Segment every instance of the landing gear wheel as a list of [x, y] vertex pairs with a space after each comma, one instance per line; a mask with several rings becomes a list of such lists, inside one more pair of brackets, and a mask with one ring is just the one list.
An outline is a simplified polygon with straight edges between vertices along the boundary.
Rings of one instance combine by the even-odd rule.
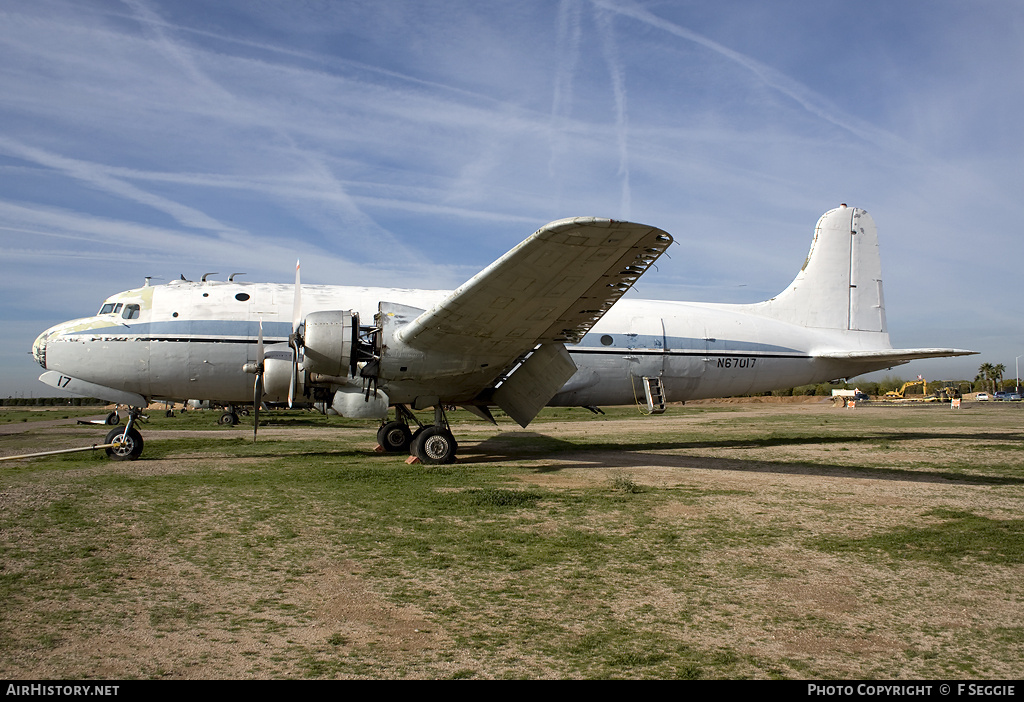
[[134, 429], [128, 429], [127, 434], [122, 441], [122, 437], [125, 433], [123, 429], [115, 428], [110, 431], [106, 436], [104, 443], [113, 443], [118, 440], [121, 444], [116, 447], [110, 447], [106, 449], [107, 456], [114, 460], [135, 460], [141, 455], [143, 448], [143, 439], [140, 433]]
[[238, 424], [239, 420], [238, 415], [232, 412], [224, 412], [220, 417], [218, 421], [219, 425], [232, 426]]
[[412, 440], [412, 436], [408, 425], [398, 421], [393, 421], [385, 424], [378, 430], [377, 437], [378, 444], [390, 453], [408, 452]]
[[457, 449], [457, 444], [452, 434], [449, 430], [435, 426], [426, 426], [419, 431], [411, 446], [411, 453], [417, 457], [423, 464], [449, 464], [454, 462]]
[[110, 426], [116, 426], [119, 422], [119, 417], [116, 411], [109, 413], [106, 418], [105, 423]]
[[410, 446], [410, 451], [412, 450], [411, 446], [415, 445], [416, 441], [425, 430], [432, 427], [432, 425], [420, 425], [412, 434]]
[[[417, 440], [423, 432], [429, 429], [436, 429], [435, 425], [421, 425], [412, 434], [411, 441], [409, 447], [410, 455], [416, 455], [413, 448], [416, 444]], [[445, 430], [451, 438], [454, 448], [453, 453], [457, 453], [458, 447], [458, 443], [450, 431]]]

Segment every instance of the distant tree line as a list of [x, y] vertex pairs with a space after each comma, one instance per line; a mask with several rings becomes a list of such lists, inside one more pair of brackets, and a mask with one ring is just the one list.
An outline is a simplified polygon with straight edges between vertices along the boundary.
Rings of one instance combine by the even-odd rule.
[[[979, 373], [973, 380], [959, 379], [952, 380], [928, 379], [928, 392], [931, 394], [946, 387], [954, 387], [962, 393], [986, 391], [1012, 391], [1016, 386], [1018, 379], [1004, 377], [1005, 365], [985, 363], [979, 367]], [[823, 383], [799, 386], [760, 394], [778, 396], [830, 396], [833, 389], [857, 389], [873, 396], [883, 395], [887, 392], [898, 390], [908, 381], [898, 376], [887, 375], [881, 381], [838, 383]], [[907, 395], [923, 394], [923, 386], [917, 385], [906, 389]]]
[[39, 397], [37, 398], [0, 398], [0, 406], [11, 407], [38, 406], [104, 406], [111, 403], [94, 398], [68, 397]]

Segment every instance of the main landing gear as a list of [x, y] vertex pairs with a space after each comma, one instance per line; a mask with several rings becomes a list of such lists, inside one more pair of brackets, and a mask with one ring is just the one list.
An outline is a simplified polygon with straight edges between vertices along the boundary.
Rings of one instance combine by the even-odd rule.
[[[448, 424], [444, 408], [440, 406], [435, 407], [435, 420], [433, 425], [422, 425], [416, 417], [403, 405], [396, 405], [397, 420], [387, 422], [380, 427], [377, 435], [378, 443], [386, 452], [393, 453], [407, 452], [425, 464], [449, 464], [454, 462], [458, 446]], [[414, 432], [410, 428], [410, 420], [420, 426]]]

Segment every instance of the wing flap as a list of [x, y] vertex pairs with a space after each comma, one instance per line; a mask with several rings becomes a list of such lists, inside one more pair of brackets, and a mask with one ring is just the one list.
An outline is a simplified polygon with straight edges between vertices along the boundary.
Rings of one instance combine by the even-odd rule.
[[562, 386], [575, 374], [577, 367], [563, 344], [543, 344], [517, 369], [511, 375], [494, 393], [494, 402], [520, 425], [525, 428]]
[[576, 343], [632, 285], [670, 245], [673, 239], [660, 229], [640, 224], [597, 218], [583, 217], [559, 220], [546, 225], [452, 293], [449, 297], [399, 330], [398, 337], [405, 344], [423, 350], [512, 359], [540, 343]]

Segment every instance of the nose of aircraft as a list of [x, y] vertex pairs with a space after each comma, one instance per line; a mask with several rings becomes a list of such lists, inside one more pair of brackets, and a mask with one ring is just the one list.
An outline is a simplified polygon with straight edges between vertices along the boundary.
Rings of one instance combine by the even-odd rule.
[[32, 348], [32, 354], [37, 363], [44, 369], [46, 369], [46, 348], [47, 340], [50, 335], [52, 330], [47, 330], [38, 336], [33, 343]]
[[32, 354], [37, 363], [44, 369], [48, 369], [46, 359], [46, 354], [48, 343], [53, 339], [61, 334], [68, 324], [67, 322], [53, 326], [41, 333], [34, 341], [32, 347]]

